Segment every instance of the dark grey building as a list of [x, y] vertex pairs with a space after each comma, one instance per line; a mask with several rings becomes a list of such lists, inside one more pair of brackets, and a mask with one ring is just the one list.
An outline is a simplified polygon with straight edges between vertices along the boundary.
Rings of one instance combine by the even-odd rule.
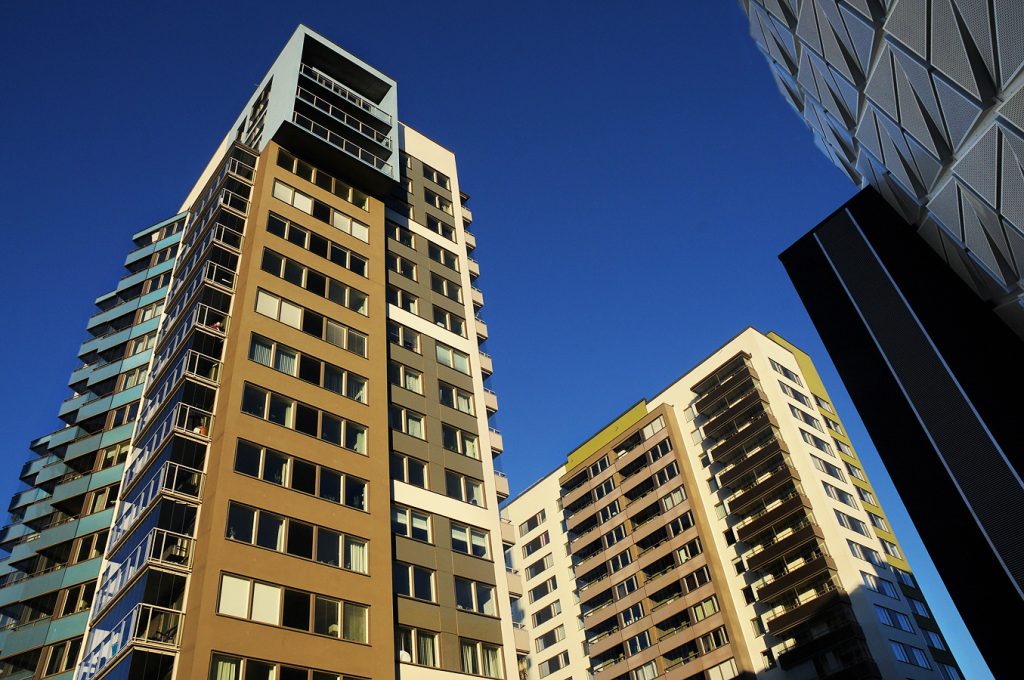
[[1024, 384], [1021, 341], [951, 269], [877, 192], [869, 188], [861, 192], [784, 252], [780, 256], [831, 355], [947, 587], [994, 674], [1001, 678], [1020, 677], [1014, 622], [1024, 619], [1024, 487], [1020, 474], [1024, 466], [1024, 431], [1021, 427], [1020, 385]]

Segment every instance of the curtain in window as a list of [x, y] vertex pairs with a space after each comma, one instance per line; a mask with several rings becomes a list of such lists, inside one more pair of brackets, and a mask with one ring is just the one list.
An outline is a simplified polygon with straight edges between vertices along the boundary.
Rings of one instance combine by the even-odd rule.
[[475, 643], [463, 641], [461, 644], [461, 660], [462, 670], [464, 673], [479, 674], [479, 670]]
[[362, 642], [367, 642], [367, 608], [363, 606], [345, 602], [344, 605], [344, 639]]
[[437, 666], [435, 654], [435, 646], [436, 640], [434, 636], [430, 634], [421, 633], [417, 634], [417, 660], [419, 664], [430, 666]]
[[482, 645], [483, 675], [493, 678], [499, 678], [503, 677], [502, 672], [500, 651], [497, 647], [493, 647], [486, 645]]
[[215, 654], [213, 661], [213, 665], [211, 671], [211, 680], [239, 680], [240, 674], [240, 659], [224, 657]]
[[283, 349], [279, 347], [275, 359], [275, 368], [290, 375], [295, 375], [296, 369], [296, 362], [297, 358], [295, 353], [290, 350]]
[[345, 542], [345, 568], [362, 573], [367, 573], [367, 546], [365, 542], [346, 537]]
[[270, 342], [262, 338], [254, 336], [251, 342], [249, 356], [250, 359], [266, 366], [271, 366], [272, 346]]

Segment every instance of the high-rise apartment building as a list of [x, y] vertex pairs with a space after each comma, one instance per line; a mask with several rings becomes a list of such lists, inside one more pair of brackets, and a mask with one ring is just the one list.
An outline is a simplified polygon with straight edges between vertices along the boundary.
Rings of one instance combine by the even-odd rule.
[[777, 678], [946, 678], [962, 678], [832, 403], [809, 357], [778, 336], [746, 329], [651, 399], [639, 402], [570, 453], [565, 464], [515, 498], [503, 510], [516, 532], [506, 552], [514, 578], [523, 578], [522, 595], [512, 608], [528, 639], [519, 643], [527, 678], [579, 679], [586, 668], [594, 680]]
[[819, 147], [864, 190], [780, 255], [862, 415], [950, 592], [992, 670], [1001, 678], [1019, 675], [1011, 635], [992, 617], [987, 604], [998, 601], [1009, 619], [1024, 611], [1024, 465], [1014, 383], [1024, 346], [1024, 73], [1021, 33], [1024, 4], [1010, 1], [930, 0], [820, 0], [744, 1], [753, 37], [766, 56], [782, 93], [811, 129]]
[[[287, 43], [182, 205], [180, 217], [136, 235], [142, 249], [128, 259], [133, 274], [100, 303], [81, 356], [90, 363], [72, 376], [77, 395], [61, 411], [75, 425], [32, 443], [42, 458], [29, 462], [23, 477], [34, 486], [12, 502], [16, 523], [4, 530], [11, 556], [2, 596], [14, 626], [0, 642], [7, 677], [150, 680], [181, 678], [308, 680], [387, 678], [514, 677], [515, 658], [497, 503], [508, 495], [507, 480], [493, 469], [503, 441], [487, 420], [498, 409], [495, 395], [483, 386], [492, 362], [480, 349], [489, 332], [477, 313], [482, 306], [469, 212], [452, 153], [398, 121], [397, 82], [303, 26]], [[145, 354], [131, 353], [141, 337]]]

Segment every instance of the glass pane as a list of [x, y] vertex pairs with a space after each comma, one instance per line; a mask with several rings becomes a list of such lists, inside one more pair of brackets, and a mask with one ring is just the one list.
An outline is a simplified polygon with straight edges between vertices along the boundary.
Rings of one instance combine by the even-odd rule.
[[270, 399], [270, 405], [267, 418], [271, 422], [288, 427], [292, 427], [292, 418], [293, 402], [289, 399], [277, 394], [271, 394]]
[[487, 534], [475, 531], [471, 531], [472, 551], [473, 555], [486, 558], [489, 552], [488, 547]]
[[366, 452], [366, 430], [362, 426], [349, 422], [345, 426], [345, 447], [362, 454]]
[[345, 553], [344, 557], [345, 559], [344, 568], [361, 573], [367, 573], [367, 545], [365, 541], [351, 537], [345, 537], [344, 546]]
[[328, 413], [322, 413], [320, 438], [335, 445], [341, 445], [342, 431], [342, 424], [340, 419]]
[[310, 622], [310, 596], [308, 593], [286, 589], [284, 592], [283, 614], [282, 625], [286, 627], [307, 631], [309, 630]]
[[280, 314], [279, 321], [294, 328], [300, 328], [302, 316], [302, 310], [301, 308], [286, 301], [282, 300], [280, 304]]
[[334, 502], [340, 502], [341, 484], [341, 475], [334, 471], [322, 468], [320, 469], [319, 497]]
[[241, 660], [242, 659], [215, 654], [212, 661], [209, 680], [240, 680]]
[[276, 680], [275, 675], [275, 666], [271, 664], [259, 661], [248, 659], [246, 663], [245, 675], [243, 680]]
[[284, 519], [266, 512], [259, 513], [256, 544], [260, 546], [278, 551], [283, 551], [284, 545]]
[[313, 526], [293, 520], [289, 521], [287, 536], [287, 552], [292, 555], [312, 559], [313, 555]]
[[333, 566], [339, 566], [340, 542], [340, 534], [320, 528], [317, 532], [317, 547], [316, 558], [319, 562]]
[[452, 549], [464, 553], [470, 553], [467, 535], [467, 528], [453, 525], [451, 529], [451, 539]]
[[461, 609], [472, 610], [474, 609], [473, 593], [472, 582], [463, 579], [455, 578], [455, 590], [457, 607]]
[[366, 510], [366, 482], [357, 478], [347, 476], [345, 486], [345, 505], [362, 510]]
[[368, 610], [366, 607], [346, 602], [344, 605], [344, 639], [353, 641], [362, 642], [367, 642], [367, 620]]
[[221, 581], [220, 596], [218, 606], [218, 613], [244, 618], [248, 617], [249, 594], [251, 582], [247, 579], [242, 579], [224, 574]]
[[255, 516], [254, 510], [243, 506], [232, 503], [229, 507], [227, 533], [227, 538], [241, 541], [247, 543], [251, 543], [253, 538], [253, 528]]
[[366, 402], [366, 395], [367, 381], [363, 378], [354, 374], [349, 373], [347, 377], [345, 395], [352, 399], [364, 403]]
[[328, 364], [324, 368], [323, 387], [338, 394], [343, 394], [344, 373], [341, 368]]
[[235, 464], [235, 471], [255, 477], [259, 476], [261, 453], [261, 449], [254, 445], [240, 440], [237, 445]]
[[477, 597], [478, 611], [490, 615], [496, 615], [496, 604], [494, 594], [494, 589], [492, 586], [478, 583], [476, 588], [477, 592]]
[[279, 306], [280, 299], [262, 291], [258, 291], [256, 311], [261, 314], [276, 319], [278, 318]]
[[429, 518], [425, 515], [415, 512], [411, 512], [412, 528], [412, 532], [411, 536], [416, 539], [429, 542], [430, 538]]
[[395, 593], [402, 595], [411, 595], [410, 568], [406, 565], [395, 564], [392, 572], [393, 576], [393, 588]]
[[280, 622], [281, 591], [279, 587], [256, 582], [253, 587], [253, 596], [251, 620], [276, 625]]
[[278, 346], [275, 358], [275, 369], [291, 375], [295, 375], [296, 369], [297, 355], [295, 351], [285, 347]]
[[246, 385], [243, 392], [242, 406], [241, 407], [242, 412], [263, 418], [265, 409], [266, 399], [266, 392], [260, 389], [250, 385]]
[[253, 336], [251, 340], [249, 355], [249, 359], [267, 366], [271, 366], [272, 346], [272, 342], [258, 336]]
[[412, 485], [422, 488], [426, 488], [426, 467], [424, 463], [415, 459], [409, 458], [407, 463], [408, 467], [407, 482]]
[[267, 450], [264, 457], [264, 465], [262, 478], [266, 481], [280, 485], [285, 485], [288, 458], [274, 451]]
[[328, 635], [335, 637], [340, 637], [341, 632], [339, 614], [339, 602], [317, 596], [315, 597], [314, 620], [314, 632], [319, 634]]
[[291, 488], [306, 493], [315, 494], [316, 490], [316, 466], [293, 458], [292, 465]]
[[318, 436], [319, 428], [319, 410], [300, 403], [296, 405], [295, 416], [295, 429], [299, 432], [315, 437]]

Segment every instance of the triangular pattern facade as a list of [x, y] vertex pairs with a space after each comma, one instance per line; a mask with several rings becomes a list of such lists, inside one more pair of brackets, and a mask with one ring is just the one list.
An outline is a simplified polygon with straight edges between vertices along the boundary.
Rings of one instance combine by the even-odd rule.
[[784, 95], [803, 116], [819, 147], [859, 185], [876, 187], [900, 212], [922, 227], [922, 235], [963, 279], [997, 307], [1024, 310], [1024, 80], [1019, 76], [1024, 63], [1024, 2], [1016, 0], [746, 0], [740, 3], [749, 14], [751, 30], [772, 66]]

